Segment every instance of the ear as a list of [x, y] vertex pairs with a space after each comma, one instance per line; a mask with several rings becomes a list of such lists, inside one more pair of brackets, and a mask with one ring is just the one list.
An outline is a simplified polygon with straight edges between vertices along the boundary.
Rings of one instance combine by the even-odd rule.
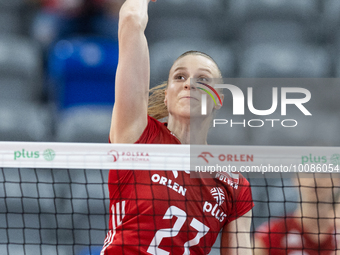
[[164, 96], [165, 94], [164, 103], [167, 107], [167, 90], [168, 89], [164, 90]]
[[[218, 110], [219, 109], [223, 106], [221, 104], [218, 99], [217, 104], [218, 105], [214, 105], [214, 109]], [[223, 105], [224, 99], [224, 94], [219, 94], [219, 95], [221, 99]]]

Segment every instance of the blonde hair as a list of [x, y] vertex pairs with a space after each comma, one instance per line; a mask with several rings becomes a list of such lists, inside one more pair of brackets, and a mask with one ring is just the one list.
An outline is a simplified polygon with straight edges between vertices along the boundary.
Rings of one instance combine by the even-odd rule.
[[[168, 116], [168, 110], [164, 102], [165, 96], [165, 91], [167, 88], [168, 84], [167, 80], [161, 84], [150, 89], [149, 93], [150, 93], [149, 97], [148, 106], [148, 115], [149, 115], [154, 118], [159, 120], [160, 119], [167, 118]], [[205, 53], [198, 51], [187, 51], [178, 57], [175, 62], [179, 59], [188, 55], [199, 55], [207, 58], [211, 60], [216, 66], [219, 72], [220, 77], [222, 77], [221, 72], [217, 64], [212, 57]]]
[[163, 82], [163, 83], [150, 89], [149, 93], [150, 93], [149, 97], [148, 106], [148, 115], [156, 119], [162, 119], [168, 117], [168, 111], [166, 106], [164, 102], [165, 96], [165, 91], [167, 88], [168, 83], [167, 82]]

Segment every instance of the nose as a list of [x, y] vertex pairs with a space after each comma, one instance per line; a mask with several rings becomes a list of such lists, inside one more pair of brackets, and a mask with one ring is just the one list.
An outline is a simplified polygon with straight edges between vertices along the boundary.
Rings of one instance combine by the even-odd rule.
[[196, 88], [194, 84], [194, 82], [192, 78], [188, 78], [184, 83], [184, 89], [189, 90], [197, 89]]

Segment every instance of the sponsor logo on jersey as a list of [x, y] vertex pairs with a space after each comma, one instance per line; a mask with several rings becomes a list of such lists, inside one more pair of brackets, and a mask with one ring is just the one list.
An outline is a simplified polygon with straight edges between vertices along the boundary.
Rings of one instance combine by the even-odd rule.
[[211, 203], [206, 200], [203, 206], [203, 212], [207, 212], [211, 214], [210, 215], [214, 217], [221, 222], [223, 222], [223, 221], [227, 215], [223, 212], [221, 207], [220, 207], [225, 201], [225, 194], [222, 188], [218, 187], [213, 187], [215, 188], [211, 188], [210, 192], [212, 196], [216, 201], [216, 203]]
[[158, 183], [167, 187], [182, 195], [183, 196], [185, 196], [187, 189], [177, 183], [172, 180], [158, 174], [153, 174], [151, 178], [151, 181], [155, 183]]
[[[224, 153], [217, 155], [218, 160], [222, 162], [226, 161], [227, 162], [253, 162], [254, 160], [254, 156], [251, 154], [222, 154]], [[215, 158], [212, 153], [208, 152], [202, 152], [198, 157], [198, 158], [202, 158], [206, 163], [209, 163], [209, 158]]]
[[204, 214], [206, 212], [210, 213], [210, 215], [214, 217], [221, 222], [223, 222], [223, 221], [227, 215], [227, 214], [224, 213], [219, 206], [219, 203], [213, 204], [207, 201], [206, 200], [203, 206], [203, 210]]
[[217, 187], [210, 189], [210, 193], [211, 193], [213, 197], [216, 201], [219, 206], [223, 205], [222, 204], [225, 200], [225, 195], [222, 189], [218, 187]]
[[118, 152], [116, 150], [112, 150], [108, 152], [108, 156], [109, 155], [113, 157], [113, 162], [117, 162], [119, 158], [122, 161], [149, 161], [149, 154], [144, 152], [132, 152], [128, 151]]
[[226, 183], [235, 189], [239, 188], [238, 187], [239, 181], [239, 174], [235, 173], [231, 173], [225, 172], [223, 173], [216, 173], [215, 178]]

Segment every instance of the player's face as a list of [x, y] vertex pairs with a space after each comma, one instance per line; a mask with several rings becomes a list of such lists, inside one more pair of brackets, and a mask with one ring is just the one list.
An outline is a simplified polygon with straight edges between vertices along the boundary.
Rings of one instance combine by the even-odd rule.
[[[197, 89], [197, 85], [196, 81], [212, 85], [210, 81], [214, 78], [219, 78], [219, 70], [213, 61], [201, 55], [187, 55], [177, 60], [172, 67], [169, 74], [168, 87], [165, 96], [165, 103], [167, 106], [169, 113], [173, 115], [177, 115], [183, 117], [201, 116], [201, 97], [204, 91], [200, 89]], [[213, 101], [208, 95], [207, 100], [207, 114], [211, 113], [214, 107], [218, 108], [221, 106], [215, 106]]]

